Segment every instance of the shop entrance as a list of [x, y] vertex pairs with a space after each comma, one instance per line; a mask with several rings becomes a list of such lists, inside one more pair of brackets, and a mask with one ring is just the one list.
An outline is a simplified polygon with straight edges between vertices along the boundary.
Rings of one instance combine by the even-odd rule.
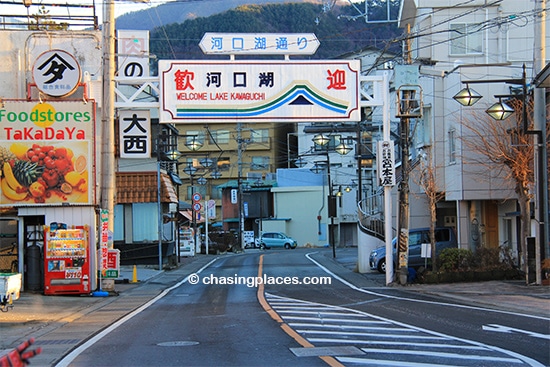
[[44, 234], [45, 216], [26, 216], [24, 219], [24, 246], [23, 244], [25, 258], [24, 277], [24, 286], [26, 290], [33, 291], [39, 291], [43, 290], [44, 276], [43, 256]]

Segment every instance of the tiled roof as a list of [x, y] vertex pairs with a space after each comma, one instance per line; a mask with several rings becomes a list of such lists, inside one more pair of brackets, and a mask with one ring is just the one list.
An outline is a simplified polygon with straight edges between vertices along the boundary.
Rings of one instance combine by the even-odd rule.
[[[157, 172], [117, 172], [116, 177], [116, 186], [117, 192], [116, 201], [118, 204], [131, 203], [138, 203], [157, 202]], [[178, 196], [175, 187], [170, 178], [167, 174], [161, 173], [161, 202], [168, 203], [178, 203]]]

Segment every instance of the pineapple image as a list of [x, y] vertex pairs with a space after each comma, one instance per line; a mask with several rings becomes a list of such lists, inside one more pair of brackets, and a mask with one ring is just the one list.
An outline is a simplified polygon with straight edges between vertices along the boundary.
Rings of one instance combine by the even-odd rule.
[[17, 159], [16, 155], [13, 152], [6, 148], [2, 146], [0, 146], [0, 167], [2, 167], [5, 162], [9, 162], [12, 160], [13, 160]]

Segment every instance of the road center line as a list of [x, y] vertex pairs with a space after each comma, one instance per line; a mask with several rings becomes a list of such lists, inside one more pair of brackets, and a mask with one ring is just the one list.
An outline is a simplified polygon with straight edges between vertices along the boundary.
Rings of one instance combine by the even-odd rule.
[[[281, 328], [300, 345], [305, 348], [314, 348], [315, 346], [309, 342], [299, 334], [283, 321], [276, 311], [272, 309], [267, 301], [266, 301], [264, 293], [264, 284], [260, 283], [258, 286], [257, 295], [258, 300], [260, 304], [263, 308], [273, 319], [279, 323]], [[343, 365], [334, 358], [330, 356], [319, 356], [319, 358], [332, 367], [346, 367]], [[263, 260], [264, 256], [263, 253], [260, 257], [258, 267], [258, 277], [262, 277], [263, 273]]]

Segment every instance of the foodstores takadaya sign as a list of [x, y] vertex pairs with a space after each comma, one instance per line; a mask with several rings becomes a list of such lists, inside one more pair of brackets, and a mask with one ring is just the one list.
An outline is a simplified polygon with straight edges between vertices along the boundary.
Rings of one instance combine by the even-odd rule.
[[94, 184], [93, 169], [94, 165], [95, 125], [95, 103], [91, 101], [50, 101], [46, 102], [14, 100], [4, 100], [0, 106], [0, 164], [4, 176], [0, 179], [0, 206], [59, 205], [66, 203], [77, 204], [92, 204]]
[[270, 61], [232, 60], [228, 61], [192, 60], [173, 61], [169, 60], [159, 60], [159, 71], [161, 96], [160, 101], [160, 123], [262, 121], [273, 122], [360, 121], [360, 104], [358, 92], [360, 69], [360, 60], [301, 61], [281, 60]]

